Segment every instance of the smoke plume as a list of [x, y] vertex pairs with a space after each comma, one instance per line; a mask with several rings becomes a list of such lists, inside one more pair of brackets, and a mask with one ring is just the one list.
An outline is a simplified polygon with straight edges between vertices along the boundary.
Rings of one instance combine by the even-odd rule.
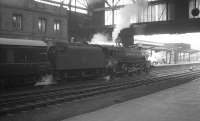
[[120, 9], [119, 14], [119, 18], [117, 18], [117, 23], [113, 31], [112, 35], [114, 42], [118, 36], [118, 35], [122, 29], [129, 27], [131, 23], [130, 22], [131, 18], [135, 19], [139, 16], [140, 16], [143, 10], [144, 9], [146, 8], [148, 3], [147, 0], [136, 0], [138, 1], [133, 0], [133, 4], [124, 6], [124, 7]]

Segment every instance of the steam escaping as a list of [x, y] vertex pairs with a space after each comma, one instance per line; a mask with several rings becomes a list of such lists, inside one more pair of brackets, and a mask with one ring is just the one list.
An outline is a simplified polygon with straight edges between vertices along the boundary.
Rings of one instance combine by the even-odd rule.
[[148, 3], [147, 0], [133, 0], [133, 4], [124, 6], [124, 7], [120, 9], [118, 19], [117, 17], [117, 22], [116, 26], [113, 31], [112, 35], [114, 42], [117, 39], [118, 35], [122, 29], [129, 27], [131, 23], [131, 19], [137, 19], [137, 17], [141, 15], [142, 11], [146, 8], [147, 8]]
[[109, 38], [108, 34], [97, 33], [95, 34], [94, 34], [92, 38], [90, 43], [88, 44], [92, 44], [105, 45], [114, 45], [116, 44], [112, 41], [109, 41], [108, 37]]
[[40, 80], [37, 82], [36, 82], [35, 86], [42, 86], [56, 84], [56, 83], [53, 79], [53, 75], [49, 74], [47, 74], [45, 75], [40, 79], [42, 80]]

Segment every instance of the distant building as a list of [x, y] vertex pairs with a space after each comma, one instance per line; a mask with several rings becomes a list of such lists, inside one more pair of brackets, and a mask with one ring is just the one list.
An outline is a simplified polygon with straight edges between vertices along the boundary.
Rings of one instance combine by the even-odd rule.
[[67, 41], [68, 39], [68, 14], [67, 10], [59, 6], [58, 7], [36, 2], [33, 0], [1, 0], [0, 3], [0, 37], [3, 38], [17, 38], [30, 39], [41, 40], [48, 41], [46, 40], [61, 41]]

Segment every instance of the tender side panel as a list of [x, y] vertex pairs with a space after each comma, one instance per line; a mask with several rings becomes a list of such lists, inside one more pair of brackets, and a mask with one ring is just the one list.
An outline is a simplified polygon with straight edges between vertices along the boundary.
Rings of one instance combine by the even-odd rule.
[[62, 50], [57, 52], [56, 57], [56, 69], [59, 70], [71, 70], [80, 69], [80, 70], [84, 69], [88, 69], [103, 68], [105, 64], [105, 57], [104, 53], [103, 53], [101, 48], [89, 45], [87, 46], [83, 46], [69, 45], [63, 49]]

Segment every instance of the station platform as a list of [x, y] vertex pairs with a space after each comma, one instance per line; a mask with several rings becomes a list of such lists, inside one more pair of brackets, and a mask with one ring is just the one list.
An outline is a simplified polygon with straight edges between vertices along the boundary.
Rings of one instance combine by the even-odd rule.
[[92, 112], [73, 117], [63, 120], [61, 121], [199, 121], [200, 119], [200, 79], [196, 79], [188, 83], [171, 88], [142, 97], [131, 100], [121, 103], [116, 104], [109, 107], [105, 108]]
[[200, 64], [200, 62], [187, 62], [189, 63], [185, 63], [171, 64], [157, 64], [152, 66], [157, 67], [161, 67], [170, 66], [174, 66], [187, 65], [196, 65]]

